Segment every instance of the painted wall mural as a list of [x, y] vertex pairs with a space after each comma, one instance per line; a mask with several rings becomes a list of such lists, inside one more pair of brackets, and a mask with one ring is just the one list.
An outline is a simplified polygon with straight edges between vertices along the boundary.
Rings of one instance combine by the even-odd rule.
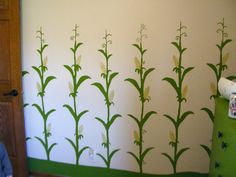
[[[64, 1], [52, 0], [22, 0], [22, 75], [24, 94], [24, 109], [26, 133], [26, 140], [29, 170], [34, 172], [52, 174], [60, 176], [103, 177], [208, 177], [211, 150], [212, 128], [214, 121], [214, 99], [219, 97], [217, 82], [221, 76], [236, 79], [235, 40], [236, 34], [235, 10], [236, 4], [234, 0], [228, 0], [223, 3], [219, 0], [200, 1], [188, 0], [177, 1], [169, 0], [140, 0], [136, 1], [128, 0], [107, 0], [95, 1], [69, 0], [66, 5]], [[104, 35], [104, 29], [108, 29], [112, 34], [106, 31]], [[68, 39], [68, 34], [72, 29], [72, 33]], [[217, 27], [217, 33], [213, 33]], [[47, 42], [44, 34], [47, 34]]]
[[109, 51], [109, 45], [113, 43], [112, 42], [110, 38], [112, 35], [106, 31], [104, 38], [103, 36], [104, 42], [102, 45], [102, 48], [98, 50], [102, 55], [104, 57], [105, 63], [103, 62], [100, 63], [101, 72], [101, 76], [103, 80], [104, 78], [105, 83], [103, 84], [99, 82], [96, 82], [91, 85], [95, 86], [99, 91], [103, 95], [107, 113], [106, 118], [95, 117], [97, 121], [98, 120], [104, 128], [105, 132], [106, 133], [102, 133], [102, 145], [106, 150], [106, 155], [102, 155], [101, 153], [97, 153], [97, 154], [104, 162], [107, 168], [109, 169], [111, 164], [112, 157], [121, 149], [117, 149], [111, 150], [111, 146], [110, 133], [111, 127], [116, 120], [122, 116], [119, 114], [112, 114], [111, 110], [111, 106], [114, 106], [114, 102], [113, 100], [115, 95], [115, 91], [111, 89], [111, 85], [113, 80], [119, 73], [117, 72], [113, 72], [110, 67], [109, 64], [110, 58], [111, 60], [112, 55]]
[[82, 83], [89, 79], [90, 79], [90, 77], [86, 75], [79, 76], [79, 71], [82, 69], [81, 64], [81, 55], [78, 54], [78, 50], [83, 43], [78, 41], [79, 34], [78, 30], [79, 26], [77, 25], [76, 24], [73, 30], [73, 34], [71, 37], [71, 41], [73, 41], [73, 46], [74, 47], [70, 48], [73, 54], [73, 61], [72, 65], [65, 65], [63, 66], [67, 69], [71, 76], [72, 81], [69, 82], [69, 95], [73, 100], [73, 105], [71, 106], [68, 104], [64, 104], [63, 107], [64, 107], [69, 111], [75, 122], [75, 127], [74, 140], [69, 138], [66, 138], [66, 139], [74, 149], [76, 158], [76, 165], [79, 165], [79, 161], [80, 157], [85, 150], [89, 149], [88, 145], [80, 149], [79, 141], [83, 138], [83, 125], [79, 125], [80, 121], [80, 120], [83, 116], [85, 114], [89, 111], [85, 110], [81, 112], [78, 111], [78, 106], [77, 97], [78, 91]]
[[[218, 63], [214, 64], [210, 63], [207, 63], [207, 64], [213, 72], [215, 76], [216, 80], [215, 82], [211, 82], [210, 85], [211, 90], [212, 94], [210, 97], [210, 99], [215, 98], [213, 99], [220, 97], [219, 89], [218, 88], [218, 84], [217, 84], [222, 76], [223, 72], [228, 69], [228, 65], [227, 63], [229, 59], [230, 54], [228, 52], [226, 53], [224, 52], [224, 48], [232, 42], [232, 39], [230, 39], [228, 34], [226, 31], [227, 26], [226, 26], [224, 18], [221, 21], [217, 23], [218, 27], [218, 28], [216, 32], [220, 34], [219, 35], [221, 39], [220, 41], [216, 46], [219, 52], [219, 58]], [[214, 114], [212, 110], [206, 107], [203, 107], [201, 110], [205, 111], [213, 123], [214, 123]], [[201, 143], [201, 147], [205, 150], [209, 157], [210, 157], [211, 153], [211, 148], [206, 145], [202, 144]], [[226, 77], [226, 78], [230, 80], [235, 80], [236, 78], [236, 76], [233, 75]]]
[[185, 152], [191, 148], [180, 148], [179, 145], [181, 143], [179, 140], [180, 135], [179, 130], [182, 123], [192, 114], [195, 114], [191, 111], [183, 111], [183, 103], [188, 101], [187, 100], [186, 95], [188, 91], [188, 86], [184, 84], [184, 80], [187, 74], [195, 68], [193, 67], [184, 67], [183, 62], [183, 54], [188, 49], [184, 47], [183, 42], [183, 37], [187, 37], [187, 33], [184, 31], [188, 28], [185, 26], [180, 22], [180, 24], [177, 30], [178, 34], [176, 37], [176, 41], [175, 41], [171, 43], [178, 51], [178, 56], [174, 55], [173, 56], [174, 67], [173, 70], [177, 75], [177, 79], [176, 80], [173, 78], [169, 77], [165, 77], [163, 80], [168, 82], [174, 89], [177, 95], [176, 97], [178, 103], [177, 112], [176, 116], [173, 116], [166, 114], [163, 115], [169, 120], [170, 120], [173, 125], [174, 129], [174, 131], [170, 131], [170, 140], [169, 144], [173, 149], [173, 155], [171, 155], [167, 153], [161, 153], [166, 157], [167, 157], [171, 164], [173, 168], [173, 173], [176, 174], [177, 172], [177, 165], [178, 161], [180, 158], [184, 153]]
[[131, 78], [127, 78], [126, 81], [128, 81], [137, 91], [139, 96], [140, 102], [140, 106], [141, 110], [140, 111], [140, 115], [137, 116], [137, 113], [133, 115], [134, 114], [128, 114], [128, 116], [134, 120], [137, 125], [139, 131], [135, 130], [134, 130], [133, 134], [134, 138], [134, 144], [139, 148], [138, 151], [138, 156], [134, 153], [129, 151], [128, 154], [130, 154], [136, 161], [139, 167], [139, 170], [142, 175], [143, 171], [143, 166], [145, 163], [144, 158], [145, 160], [145, 156], [155, 147], [149, 147], [145, 148], [144, 145], [144, 136], [143, 136], [146, 132], [145, 128], [144, 127], [146, 123], [152, 115], [154, 115], [157, 113], [154, 111], [150, 111], [145, 113], [145, 103], [149, 102], [151, 100], [150, 93], [150, 86], [146, 86], [145, 81], [150, 73], [156, 69], [154, 68], [149, 68], [145, 67], [146, 62], [144, 56], [144, 54], [148, 51], [146, 50], [143, 44], [143, 39], [147, 38], [147, 34], [145, 34], [145, 32], [146, 28], [144, 24], [141, 24], [139, 32], [139, 36], [136, 41], [137, 43], [133, 44], [134, 47], [138, 50], [139, 56], [134, 58], [135, 68], [136, 66], [135, 71], [138, 75], [138, 79], [136, 80]]
[[51, 129], [52, 125], [51, 123], [47, 123], [50, 115], [57, 110], [53, 109], [49, 109], [45, 107], [45, 100], [44, 98], [46, 93], [46, 89], [49, 83], [55, 79], [57, 78], [54, 76], [46, 76], [46, 72], [48, 69], [47, 64], [48, 60], [47, 56], [44, 56], [44, 51], [48, 46], [48, 45], [45, 41], [44, 34], [42, 28], [41, 28], [37, 31], [37, 35], [36, 37], [40, 42], [40, 46], [37, 50], [39, 57], [40, 61], [40, 65], [38, 66], [32, 66], [33, 70], [37, 73], [39, 78], [39, 82], [36, 83], [37, 91], [38, 91], [37, 95], [40, 99], [40, 104], [35, 103], [31, 105], [38, 111], [38, 112], [43, 120], [43, 138], [39, 137], [40, 136], [35, 136], [36, 139], [40, 142], [44, 149], [46, 154], [46, 159], [50, 161], [50, 154], [52, 150], [57, 144], [58, 143], [54, 143], [50, 144], [49, 141], [50, 136], [52, 136]]

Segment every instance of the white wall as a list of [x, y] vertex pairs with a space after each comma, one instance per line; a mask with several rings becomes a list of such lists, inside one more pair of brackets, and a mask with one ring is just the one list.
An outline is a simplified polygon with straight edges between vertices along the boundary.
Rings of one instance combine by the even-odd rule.
[[[219, 54], [215, 45], [219, 42], [220, 38], [216, 31], [218, 22], [224, 17], [226, 22], [228, 34], [233, 41], [226, 49], [230, 53], [229, 68], [223, 75], [236, 74], [235, 46], [236, 28], [236, 1], [230, 0], [118, 0], [22, 0], [22, 47], [23, 69], [31, 73], [23, 79], [24, 93], [24, 101], [31, 104], [38, 102], [36, 84], [38, 77], [30, 66], [39, 64], [39, 57], [36, 51], [39, 45], [35, 32], [42, 26], [44, 31], [46, 40], [49, 46], [46, 52], [48, 59], [48, 75], [54, 75], [58, 78], [51, 83], [47, 90], [46, 99], [46, 106], [58, 110], [48, 119], [52, 124], [52, 136], [49, 141], [59, 143], [52, 152], [52, 161], [75, 163], [74, 152], [64, 137], [73, 137], [74, 129], [73, 119], [62, 105], [66, 103], [71, 103], [71, 98], [68, 97], [68, 83], [71, 78], [62, 65], [72, 63], [72, 54], [70, 50], [72, 43], [70, 39], [74, 25], [79, 24], [80, 39], [84, 44], [80, 50], [82, 57], [82, 73], [89, 75], [92, 79], [85, 83], [80, 90], [78, 100], [80, 105], [79, 110], [87, 109], [91, 111], [81, 120], [84, 127], [84, 138], [81, 143], [95, 148], [97, 152], [105, 152], [101, 145], [101, 133], [103, 129], [99, 123], [95, 120], [95, 116], [105, 115], [105, 108], [103, 99], [97, 89], [90, 84], [96, 81], [102, 81], [100, 74], [100, 62], [104, 60], [97, 51], [101, 46], [104, 33], [106, 29], [112, 33], [112, 44], [110, 49], [113, 55], [110, 61], [112, 69], [120, 73], [111, 86], [115, 89], [115, 105], [112, 111], [123, 115], [122, 119], [118, 120], [111, 131], [111, 139], [112, 147], [122, 149], [112, 161], [112, 168], [132, 170], [137, 171], [137, 165], [133, 158], [125, 152], [137, 150], [133, 142], [133, 131], [136, 127], [126, 114], [136, 112], [139, 107], [138, 97], [135, 90], [124, 79], [128, 77], [135, 77], [133, 59], [138, 53], [131, 45], [136, 40], [140, 24], [146, 24], [148, 37], [144, 44], [147, 49], [146, 62], [147, 66], [156, 68], [147, 81], [151, 88], [151, 100], [147, 105], [147, 110], [154, 110], [159, 113], [144, 127], [148, 132], [145, 136], [145, 146], [154, 146], [155, 150], [147, 156], [144, 171], [151, 173], [171, 173], [172, 169], [170, 163], [161, 153], [166, 152], [172, 152], [172, 148], [168, 145], [169, 139], [169, 133], [173, 128], [169, 121], [162, 116], [166, 113], [176, 115], [176, 100], [174, 91], [167, 83], [161, 80], [167, 76], [175, 76], [172, 70], [173, 65], [172, 56], [177, 52], [171, 43], [176, 37], [176, 30], [181, 20], [187, 27], [188, 38], [184, 39], [184, 44], [188, 49], [184, 56], [184, 65], [196, 67], [187, 77], [185, 83], [190, 87], [187, 96], [188, 100], [183, 109], [192, 110], [195, 114], [185, 121], [181, 127], [180, 134], [180, 146], [192, 148], [179, 160], [178, 171], [192, 171], [207, 172], [209, 160], [205, 152], [200, 148], [199, 144], [210, 145], [212, 129], [212, 123], [206, 114], [199, 110], [203, 107], [214, 107], [213, 101], [209, 100], [211, 93], [210, 82], [216, 82], [213, 73], [205, 63], [218, 63]], [[25, 110], [26, 135], [31, 137], [42, 136], [43, 129], [42, 119], [32, 106], [27, 106]], [[27, 142], [28, 156], [45, 160], [44, 150], [37, 140], [33, 139]], [[103, 162], [98, 158], [94, 164], [89, 161], [87, 151], [81, 158], [81, 164], [92, 166], [104, 166]]]

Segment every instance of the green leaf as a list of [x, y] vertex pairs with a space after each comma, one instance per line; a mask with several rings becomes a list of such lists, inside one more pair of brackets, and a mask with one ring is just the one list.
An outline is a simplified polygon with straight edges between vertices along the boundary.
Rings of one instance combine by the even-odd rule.
[[99, 153], [96, 154], [103, 160], [107, 167], [109, 167], [109, 163], [108, 162], [105, 158], [104, 156]]
[[144, 126], [144, 125], [148, 119], [149, 119], [151, 115], [156, 114], [158, 114], [154, 111], [149, 111], [151, 112], [147, 112], [141, 122], [141, 125]]
[[154, 68], [150, 68], [144, 72], [143, 81], [144, 83], [146, 79], [146, 78], [148, 75], [149, 74], [156, 69]]
[[210, 63], [207, 63], [207, 64], [214, 72], [217, 79], [218, 77], [218, 72], [216, 66]]
[[117, 72], [115, 72], [111, 74], [109, 78], [108, 84], [110, 87], [110, 85], [112, 81], [119, 73]]
[[187, 117], [188, 116], [192, 114], [195, 114], [191, 111], [185, 111], [187, 112], [183, 113], [177, 123], [179, 126]]
[[138, 49], [141, 54], [142, 52], [142, 48], [137, 44], [131, 44]]
[[211, 151], [211, 150], [208, 146], [204, 145], [201, 144], [200, 146], [206, 151], [210, 159]]
[[110, 128], [113, 123], [114, 123], [117, 118], [121, 117], [121, 115], [120, 114], [117, 114], [113, 115], [111, 119], [108, 123], [108, 130]]
[[186, 52], [187, 48], [183, 48], [181, 51], [181, 55], [185, 50]]
[[165, 77], [163, 80], [167, 81], [170, 85], [171, 83], [171, 85], [175, 90], [178, 96], [179, 96], [180, 92], [179, 94], [180, 91], [177, 85], [175, 80], [169, 77]]
[[173, 124], [176, 128], [177, 127], [177, 123], [174, 118], [169, 115], [165, 114], [163, 115], [170, 120]]
[[225, 78], [228, 78], [226, 79], [233, 81], [231, 80], [236, 80], [236, 76], [229, 76]]
[[108, 162], [110, 165], [112, 158], [115, 154], [116, 153], [121, 150], [119, 149], [115, 149], [117, 150], [113, 150], [110, 154], [108, 158]]
[[68, 109], [68, 110], [76, 121], [77, 116], [73, 109], [70, 105], [66, 104], [62, 106]]
[[102, 84], [101, 84], [97, 82], [96, 82], [91, 85], [93, 85], [97, 87], [103, 95], [104, 96], [106, 100], [108, 100], [108, 96]]
[[108, 60], [112, 55], [113, 54], [109, 54], [107, 57]]
[[46, 152], [47, 150], [46, 145], [43, 140], [39, 137], [35, 136], [35, 137], [43, 146], [45, 150]]
[[214, 115], [212, 111], [208, 108], [204, 107], [205, 108], [200, 109], [206, 112], [211, 120], [212, 120], [213, 123], [214, 121]]
[[77, 43], [75, 47], [74, 51], [78, 51], [76, 50], [84, 43]]
[[81, 76], [78, 81], [75, 88], [75, 91], [76, 93], [78, 89], [81, 84], [88, 79], [92, 79], [88, 76], [86, 75], [82, 76]]
[[44, 120], [45, 118], [45, 114], [41, 108], [38, 104], [34, 104], [31, 106], [34, 106], [36, 108], [43, 118]]
[[86, 146], [84, 147], [79, 151], [78, 156], [78, 160], [82, 154], [85, 150], [90, 149], [88, 148], [90, 147]]
[[139, 118], [137, 118], [131, 114], [128, 114], [128, 116], [132, 118], [137, 124], [140, 128], [141, 126], [141, 122], [137, 119]]
[[131, 152], [126, 152], [129, 154], [134, 157], [134, 158], [137, 162], [139, 165], [140, 166], [141, 166], [141, 162], [142, 163], [140, 159], [139, 161], [139, 159], [135, 154]]
[[107, 57], [107, 56], [106, 52], [102, 49], [97, 50], [103, 54], [106, 59]]
[[137, 90], [140, 95], [141, 95], [140, 89], [138, 84], [136, 80], [129, 78], [124, 80], [127, 81], [131, 83]]
[[184, 148], [180, 150], [176, 155], [176, 162], [177, 162], [181, 155], [186, 151], [190, 149], [191, 148]]
[[43, 53], [44, 49], [46, 49], [48, 46], [48, 44], [44, 44], [41, 50], [41, 53]]
[[48, 151], [49, 155], [51, 151], [56, 144], [57, 146], [57, 143], [54, 143], [49, 147]]
[[22, 77], [23, 77], [27, 74], [29, 74], [29, 72], [27, 71], [22, 71]]
[[47, 85], [50, 84], [48, 83], [54, 79], [56, 79], [56, 77], [52, 76], [48, 76], [45, 81], [42, 87], [42, 90], [45, 90]]
[[86, 113], [90, 111], [86, 110], [83, 110], [85, 111], [80, 112], [77, 116], [76, 120], [79, 121], [82, 116]]
[[51, 113], [55, 112], [57, 110], [53, 109], [49, 111], [45, 114], [45, 120], [47, 120], [47, 119]]
[[150, 147], [146, 149], [145, 149], [140, 158], [141, 161], [143, 161], [148, 152], [152, 150], [153, 148], [154, 150], [154, 147]]
[[190, 67], [186, 68], [183, 72], [182, 77], [182, 81], [183, 81], [187, 73], [194, 69], [194, 67]]
[[222, 44], [221, 47], [223, 49], [225, 45], [233, 41], [230, 39], [225, 40]]
[[65, 138], [71, 145], [73, 148], [75, 152], [76, 156], [77, 156], [77, 148], [75, 144], [71, 139], [67, 138]]
[[178, 50], [181, 54], [181, 48], [177, 42], [171, 42], [171, 44], [175, 46]]
[[94, 119], [97, 119], [101, 124], [102, 122], [102, 124], [107, 131], [107, 125], [101, 118], [97, 117]]
[[175, 165], [175, 163], [173, 159], [166, 153], [162, 153], [162, 156], [163, 154], [166, 158], [167, 156], [167, 160], [168, 158], [171, 163], [173, 168]]
[[64, 65], [64, 66], [70, 73], [72, 77], [73, 79], [74, 77], [74, 73], [72, 68], [68, 65]]
[[38, 67], [32, 66], [32, 67], [38, 74], [41, 79], [42, 77], [42, 75], [40, 69]]
[[24, 108], [28, 106], [30, 104], [26, 103], [23, 105]]
[[33, 139], [30, 137], [26, 137], [26, 141]]
[[143, 49], [145, 50], [142, 50], [141, 54], [142, 53], [143, 56], [144, 54], [147, 50], [148, 49]]

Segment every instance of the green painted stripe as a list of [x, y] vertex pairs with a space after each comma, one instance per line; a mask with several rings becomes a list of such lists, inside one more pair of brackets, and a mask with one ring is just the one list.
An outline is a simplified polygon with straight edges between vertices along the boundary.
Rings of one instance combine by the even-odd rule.
[[28, 158], [28, 167], [31, 172], [38, 172], [43, 173], [52, 174], [70, 177], [208, 177], [208, 174], [204, 174], [192, 172], [184, 172], [173, 175], [161, 175], [141, 174], [134, 172], [119, 170], [111, 169], [109, 170], [105, 168], [99, 167], [79, 166], [78, 166], [71, 164], [62, 163], [44, 160], [37, 159], [33, 158]]

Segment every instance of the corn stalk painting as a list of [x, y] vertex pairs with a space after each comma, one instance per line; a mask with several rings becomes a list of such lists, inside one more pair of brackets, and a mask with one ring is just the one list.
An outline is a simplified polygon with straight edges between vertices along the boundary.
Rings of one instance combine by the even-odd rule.
[[[225, 53], [224, 50], [224, 49], [228, 44], [232, 42], [232, 41], [233, 40], [228, 38], [228, 34], [226, 31], [227, 26], [225, 24], [224, 17], [223, 20], [219, 22], [218, 23], [219, 27], [216, 32], [220, 34], [220, 39], [221, 37], [219, 44], [216, 44], [217, 47], [219, 51], [219, 61], [217, 64], [207, 63], [207, 64], [214, 73], [216, 78], [216, 82], [215, 83], [213, 82], [210, 83], [210, 87], [212, 92], [212, 94], [210, 97], [210, 99], [214, 98], [218, 98], [220, 95], [220, 93], [218, 87], [218, 83], [224, 71], [228, 69], [227, 63], [229, 59], [229, 53]], [[201, 110], [205, 111], [211, 120], [213, 123], [214, 121], [214, 114], [212, 110], [206, 107], [203, 107]], [[201, 146], [207, 153], [210, 158], [211, 151], [210, 147], [209, 147], [205, 145], [201, 144]], [[228, 76], [227, 79], [232, 80], [236, 79], [236, 76]]]
[[104, 97], [107, 113], [105, 121], [103, 118], [96, 117], [96, 121], [97, 119], [103, 126], [105, 130], [105, 135], [103, 132], [102, 135], [102, 145], [106, 150], [106, 154], [105, 156], [99, 153], [96, 154], [104, 161], [104, 162], [107, 168], [110, 169], [110, 166], [112, 158], [120, 149], [116, 149], [112, 151], [110, 148], [111, 144], [110, 139], [110, 129], [114, 122], [121, 116], [120, 114], [116, 114], [112, 115], [111, 112], [111, 106], [114, 105], [114, 101], [113, 101], [115, 93], [114, 90], [111, 90], [111, 84], [114, 78], [119, 74], [118, 72], [114, 72], [110, 69], [109, 64], [109, 60], [110, 60], [112, 56], [113, 55], [109, 53], [108, 48], [109, 45], [113, 42], [110, 40], [111, 34], [106, 32], [104, 38], [103, 36], [104, 42], [102, 45], [102, 48], [98, 50], [101, 53], [105, 60], [105, 64], [103, 61], [100, 65], [101, 69], [101, 76], [104, 80], [105, 82], [104, 84], [97, 82], [96, 82], [91, 85], [94, 85], [101, 93]]
[[190, 149], [188, 148], [184, 148], [180, 149], [179, 146], [179, 136], [180, 138], [179, 132], [180, 126], [186, 119], [189, 115], [193, 114], [193, 112], [191, 111], [182, 112], [184, 111], [182, 109], [183, 103], [187, 101], [186, 96], [188, 90], [188, 86], [184, 84], [184, 80], [187, 74], [195, 68], [193, 67], [189, 67], [185, 68], [183, 65], [183, 56], [184, 52], [188, 49], [183, 47], [183, 37], [187, 37], [187, 33], [183, 31], [188, 27], [182, 25], [180, 21], [180, 25], [176, 32], [180, 33], [176, 36], [176, 41], [172, 42], [171, 44], [176, 48], [178, 52], [178, 56], [173, 55], [173, 59], [174, 65], [173, 72], [175, 72], [177, 76], [176, 80], [172, 78], [166, 76], [163, 80], [168, 82], [174, 89], [177, 95], [177, 100], [178, 104], [177, 111], [177, 115], [175, 116], [171, 116], [167, 114], [164, 115], [173, 125], [175, 129], [174, 131], [170, 131], [170, 140], [169, 144], [173, 149], [173, 155], [172, 155], [165, 153], [161, 153], [170, 161], [173, 168], [173, 173], [176, 174], [177, 172], [177, 165], [178, 161], [183, 154], [185, 152]]
[[38, 74], [39, 78], [40, 81], [36, 84], [38, 92], [37, 96], [39, 96], [41, 101], [41, 105], [37, 104], [33, 104], [32, 106], [35, 107], [41, 116], [43, 120], [43, 131], [44, 137], [42, 138], [35, 136], [36, 139], [41, 143], [45, 150], [46, 154], [47, 160], [50, 160], [50, 153], [57, 143], [49, 144], [49, 139], [51, 135], [52, 137], [51, 128], [51, 123], [47, 123], [49, 116], [57, 110], [53, 109], [47, 111], [45, 107], [45, 99], [44, 99], [46, 92], [47, 85], [53, 80], [57, 78], [53, 76], [46, 76], [45, 74], [48, 69], [47, 66], [48, 57], [43, 55], [45, 50], [48, 46], [49, 45], [45, 43], [44, 34], [42, 30], [42, 28], [39, 28], [41, 29], [37, 31], [37, 37], [40, 41], [40, 46], [38, 50], [37, 51], [39, 55], [40, 59], [40, 64], [37, 68], [37, 66], [32, 66], [32, 67], [36, 72]]
[[141, 106], [140, 115], [136, 115], [128, 114], [128, 116], [134, 120], [137, 125], [138, 129], [138, 131], [135, 130], [133, 133], [134, 135], [134, 144], [139, 148], [138, 153], [139, 154], [136, 154], [132, 152], [128, 152], [137, 162], [141, 175], [143, 172], [143, 166], [145, 163], [144, 158], [145, 160], [145, 156], [155, 147], [152, 147], [144, 148], [144, 134], [147, 132], [144, 128], [145, 124], [149, 119], [152, 115], [156, 114], [156, 112], [154, 111], [150, 111], [145, 113], [145, 104], [150, 101], [151, 98], [149, 94], [150, 90], [150, 86], [145, 86], [145, 82], [147, 78], [147, 77], [151, 72], [155, 70], [155, 68], [147, 68], [143, 65], [145, 64], [144, 55], [147, 51], [148, 50], [143, 47], [143, 39], [148, 37], [147, 36], [144, 32], [146, 29], [145, 25], [141, 24], [139, 32], [139, 36], [137, 39], [137, 43], [133, 44], [134, 47], [138, 50], [139, 56], [134, 58], [135, 66], [136, 66], [135, 71], [138, 75], [139, 80], [131, 79], [133, 78], [128, 78], [124, 81], [128, 81], [138, 92], [140, 98], [140, 102]]
[[[28, 76], [29, 72], [25, 70], [23, 70], [22, 73], [22, 78], [24, 78], [27, 74]], [[30, 105], [28, 104], [30, 103], [24, 103], [23, 107], [25, 108]], [[30, 140], [32, 138], [30, 137], [26, 137], [26, 141]]]
[[82, 116], [88, 112], [88, 110], [85, 110], [79, 113], [77, 108], [78, 106], [77, 98], [76, 100], [78, 94], [78, 90], [82, 83], [91, 78], [87, 75], [79, 76], [79, 72], [82, 68], [81, 67], [81, 55], [78, 54], [78, 50], [83, 43], [79, 42], [78, 41], [79, 34], [77, 25], [76, 24], [73, 30], [73, 36], [72, 34], [71, 39], [73, 42], [73, 46], [74, 47], [70, 48], [73, 54], [73, 62], [71, 66], [69, 65], [65, 65], [63, 66], [67, 69], [71, 76], [73, 82], [69, 82], [69, 95], [72, 99], [73, 104], [72, 106], [67, 104], [63, 105], [70, 113], [73, 118], [75, 123], [75, 127], [74, 140], [67, 138], [66, 139], [74, 149], [76, 158], [76, 165], [79, 165], [79, 161], [80, 157], [85, 150], [89, 148], [90, 147], [86, 146], [82, 148], [80, 148], [79, 142], [83, 137], [83, 125], [78, 126], [80, 121], [82, 117]]

